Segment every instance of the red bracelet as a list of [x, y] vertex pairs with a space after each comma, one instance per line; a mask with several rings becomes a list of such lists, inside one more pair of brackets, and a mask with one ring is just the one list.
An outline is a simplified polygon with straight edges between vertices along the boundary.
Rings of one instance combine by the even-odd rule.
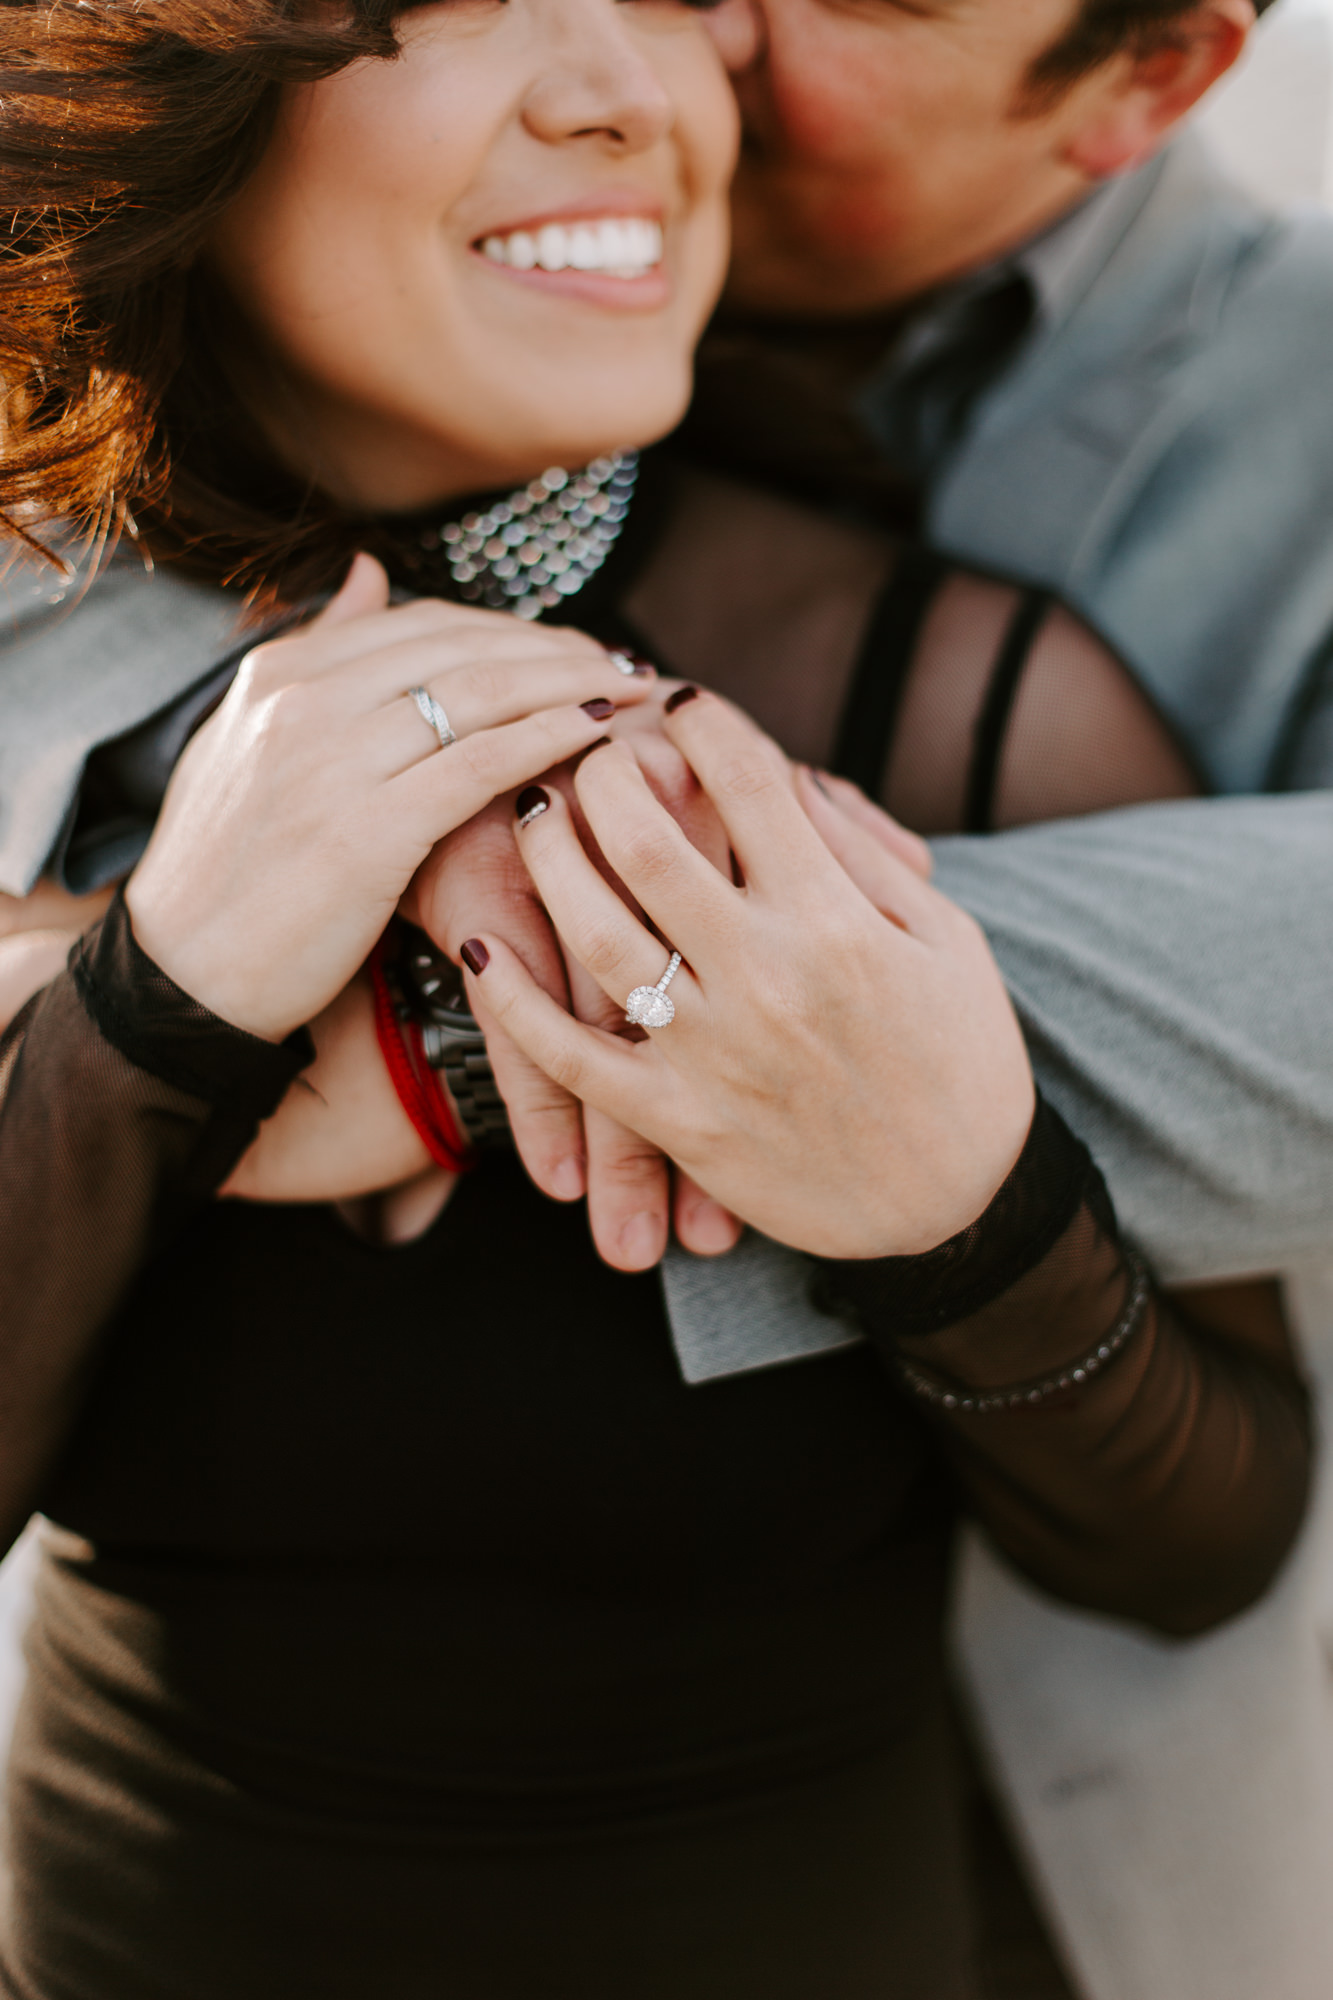
[[475, 1152], [461, 1132], [451, 1102], [437, 1074], [426, 1060], [420, 1025], [404, 1009], [395, 990], [389, 954], [392, 933], [386, 932], [376, 944], [369, 961], [373, 988], [377, 1037], [394, 1089], [413, 1126], [436, 1164], [452, 1172], [466, 1171], [475, 1164]]

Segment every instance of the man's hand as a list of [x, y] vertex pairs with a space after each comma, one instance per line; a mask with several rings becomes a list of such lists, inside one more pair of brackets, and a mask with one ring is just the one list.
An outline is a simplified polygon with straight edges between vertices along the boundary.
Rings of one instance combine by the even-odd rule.
[[[553, 1198], [572, 1201], [587, 1193], [590, 1226], [599, 1254], [615, 1268], [630, 1271], [650, 1268], [661, 1259], [672, 1225], [681, 1244], [698, 1255], [717, 1255], [735, 1244], [740, 1225], [653, 1145], [554, 1085], [483, 1011], [478, 1013], [496, 1080], [507, 1107], [517, 1149], [536, 1185]], [[461, 942], [484, 927], [504, 936], [545, 991], [581, 1019], [610, 1031], [624, 1030], [623, 1009], [616, 1007], [579, 966], [567, 962], [515, 845], [513, 808], [503, 800], [442, 841], [416, 875], [402, 910], [456, 960]], [[617, 718], [611, 732], [630, 736], [653, 790], [684, 828], [693, 844], [725, 872], [730, 858], [720, 822], [689, 768], [658, 729], [659, 707], [654, 703]], [[574, 798], [569, 769], [543, 780]]]

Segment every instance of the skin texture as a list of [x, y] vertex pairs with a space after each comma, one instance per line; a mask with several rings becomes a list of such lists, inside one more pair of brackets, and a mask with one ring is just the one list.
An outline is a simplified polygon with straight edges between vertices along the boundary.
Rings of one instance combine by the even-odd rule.
[[1239, 54], [1254, 17], [1250, 0], [1209, 0], [1174, 24], [1171, 42], [1146, 53], [1123, 52], [1054, 97], [1034, 97], [1027, 85], [1031, 66], [1074, 19], [1068, 0], [722, 0], [707, 21], [734, 81], [743, 117], [742, 153], [733, 195], [733, 258], [727, 298], [744, 311], [818, 318], [868, 314], [902, 306], [948, 279], [990, 262], [1075, 205], [1099, 180], [1140, 164]]
[[[688, 399], [692, 348], [722, 280], [727, 250], [726, 186], [735, 150], [735, 113], [724, 79], [696, 20], [683, 6], [648, 0], [617, 8], [604, 0], [452, 0], [401, 17], [402, 54], [393, 62], [365, 61], [287, 95], [271, 147], [217, 232], [212, 258], [268, 356], [251, 389], [283, 454], [335, 492], [370, 509], [409, 509], [456, 494], [528, 479], [550, 464], [581, 464], [602, 450], [648, 441], [673, 426]], [[638, 282], [604, 278], [592, 290], [493, 265], [479, 251], [480, 240], [537, 219], [612, 214], [656, 216], [665, 225], [664, 269]]]
[[613, 998], [661, 977], [665, 936], [686, 958], [671, 987], [676, 1019], [636, 1044], [573, 1020], [545, 994], [498, 935], [465, 945], [469, 990], [547, 1073], [618, 1121], [649, 1136], [718, 1200], [767, 1235], [815, 1254], [845, 1258], [910, 1254], [938, 1244], [972, 1221], [1015, 1163], [1033, 1115], [1033, 1085], [1020, 1030], [978, 927], [871, 834], [829, 810], [843, 842], [879, 889], [873, 898], [859, 889], [801, 808], [783, 754], [736, 710], [711, 695], [681, 690], [668, 702], [663, 724], [715, 806], [738, 864], [739, 884], [699, 853], [653, 796], [631, 754], [610, 744], [581, 761], [574, 786], [597, 845], [657, 929], [656, 937], [592, 866], [561, 798], [519, 833], [521, 850], [542, 898], [574, 956]]
[[[594, 742], [604, 726], [603, 700], [643, 700], [647, 683], [622, 679], [597, 644], [574, 631], [541, 629], [424, 600], [388, 609], [388, 581], [378, 563], [358, 556], [341, 591], [308, 627], [249, 653], [219, 710], [191, 742], [177, 767], [147, 851], [127, 884], [126, 903], [142, 948], [186, 991], [233, 1025], [276, 1042], [329, 1007], [359, 969], [396, 910], [402, 891], [435, 843], [486, 805]], [[404, 688], [423, 684], [457, 721], [458, 740], [443, 754]]]

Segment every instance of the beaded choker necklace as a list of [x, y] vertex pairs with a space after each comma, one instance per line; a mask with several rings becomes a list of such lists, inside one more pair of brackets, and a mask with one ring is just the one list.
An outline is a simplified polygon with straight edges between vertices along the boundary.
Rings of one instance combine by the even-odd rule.
[[430, 530], [420, 538], [424, 548], [443, 550], [460, 597], [531, 620], [579, 591], [603, 565], [622, 532], [638, 474], [638, 452], [629, 451], [595, 459], [581, 471], [570, 473], [556, 467], [487, 508]]

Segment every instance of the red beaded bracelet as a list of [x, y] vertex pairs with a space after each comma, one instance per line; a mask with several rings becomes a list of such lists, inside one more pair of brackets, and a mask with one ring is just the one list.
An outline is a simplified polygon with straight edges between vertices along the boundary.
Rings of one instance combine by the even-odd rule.
[[373, 988], [377, 1039], [392, 1083], [410, 1121], [436, 1164], [452, 1172], [466, 1171], [475, 1164], [475, 1152], [461, 1132], [451, 1102], [439, 1078], [426, 1059], [421, 1028], [403, 1005], [392, 970], [392, 930], [380, 938], [369, 960]]

